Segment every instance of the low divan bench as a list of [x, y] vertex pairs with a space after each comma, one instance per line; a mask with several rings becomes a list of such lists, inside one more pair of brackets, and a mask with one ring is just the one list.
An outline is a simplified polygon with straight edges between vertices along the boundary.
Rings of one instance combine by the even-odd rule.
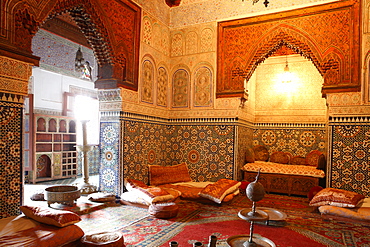
[[300, 195], [307, 196], [311, 189], [316, 186], [323, 185], [323, 180], [325, 177], [325, 172], [324, 172], [326, 160], [324, 155], [321, 151], [315, 150], [311, 151], [306, 157], [293, 156], [287, 152], [277, 151], [269, 155], [267, 148], [261, 145], [257, 145], [252, 150], [248, 150], [246, 156], [246, 163], [242, 168], [243, 176], [243, 180], [250, 182], [254, 181], [259, 170], [260, 172], [260, 176], [258, 181], [263, 185], [266, 192], [281, 193], [291, 195]]

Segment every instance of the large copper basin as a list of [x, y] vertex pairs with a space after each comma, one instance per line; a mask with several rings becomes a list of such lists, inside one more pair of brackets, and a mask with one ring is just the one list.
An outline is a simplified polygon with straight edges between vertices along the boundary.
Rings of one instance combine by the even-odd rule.
[[67, 205], [72, 206], [74, 205], [74, 201], [80, 198], [80, 191], [77, 186], [65, 185], [60, 185], [58, 186], [52, 186], [45, 189], [45, 194], [48, 205], [50, 208], [50, 204], [55, 203], [59, 203]]

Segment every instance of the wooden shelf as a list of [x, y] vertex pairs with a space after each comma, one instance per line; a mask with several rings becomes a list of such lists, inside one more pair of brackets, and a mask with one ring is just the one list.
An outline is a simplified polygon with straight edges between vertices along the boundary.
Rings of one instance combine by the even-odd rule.
[[77, 177], [77, 164], [76, 135], [76, 121], [75, 119], [63, 116], [53, 116], [49, 115], [33, 114], [33, 120], [35, 128], [34, 131], [34, 141], [35, 139], [34, 147], [32, 180], [34, 182], [73, 177]]

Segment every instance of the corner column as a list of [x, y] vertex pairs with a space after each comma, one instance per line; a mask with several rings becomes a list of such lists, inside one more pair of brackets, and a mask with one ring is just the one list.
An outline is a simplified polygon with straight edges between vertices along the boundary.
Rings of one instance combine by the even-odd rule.
[[99, 99], [100, 117], [100, 141], [99, 141], [101, 153], [100, 157], [99, 186], [100, 191], [120, 195], [123, 191], [124, 176], [123, 149], [123, 121], [121, 117], [122, 110], [122, 104], [121, 89], [114, 89], [110, 90], [99, 90], [98, 95]]

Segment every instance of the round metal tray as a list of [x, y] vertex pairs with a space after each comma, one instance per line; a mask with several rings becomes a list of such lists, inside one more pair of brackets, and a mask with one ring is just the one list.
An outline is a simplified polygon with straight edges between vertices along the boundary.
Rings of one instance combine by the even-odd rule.
[[269, 221], [281, 221], [286, 219], [287, 217], [287, 215], [283, 212], [273, 208], [263, 207], [257, 207], [256, 210], [261, 210], [265, 212], [269, 215]]
[[266, 221], [270, 218], [269, 217], [268, 213], [263, 210], [256, 209], [254, 215], [252, 213], [251, 209], [250, 209], [246, 208], [248, 209], [243, 209], [239, 211], [238, 216], [242, 219], [249, 221]]
[[[249, 241], [250, 235], [248, 234], [244, 234], [246, 235], [238, 235], [232, 236], [227, 239], [227, 244], [231, 247], [244, 247], [244, 243], [248, 241]], [[258, 247], [276, 247], [276, 245], [274, 243], [274, 242], [267, 238], [260, 236], [262, 235], [257, 234], [253, 234], [253, 236], [252, 241], [257, 244]]]

